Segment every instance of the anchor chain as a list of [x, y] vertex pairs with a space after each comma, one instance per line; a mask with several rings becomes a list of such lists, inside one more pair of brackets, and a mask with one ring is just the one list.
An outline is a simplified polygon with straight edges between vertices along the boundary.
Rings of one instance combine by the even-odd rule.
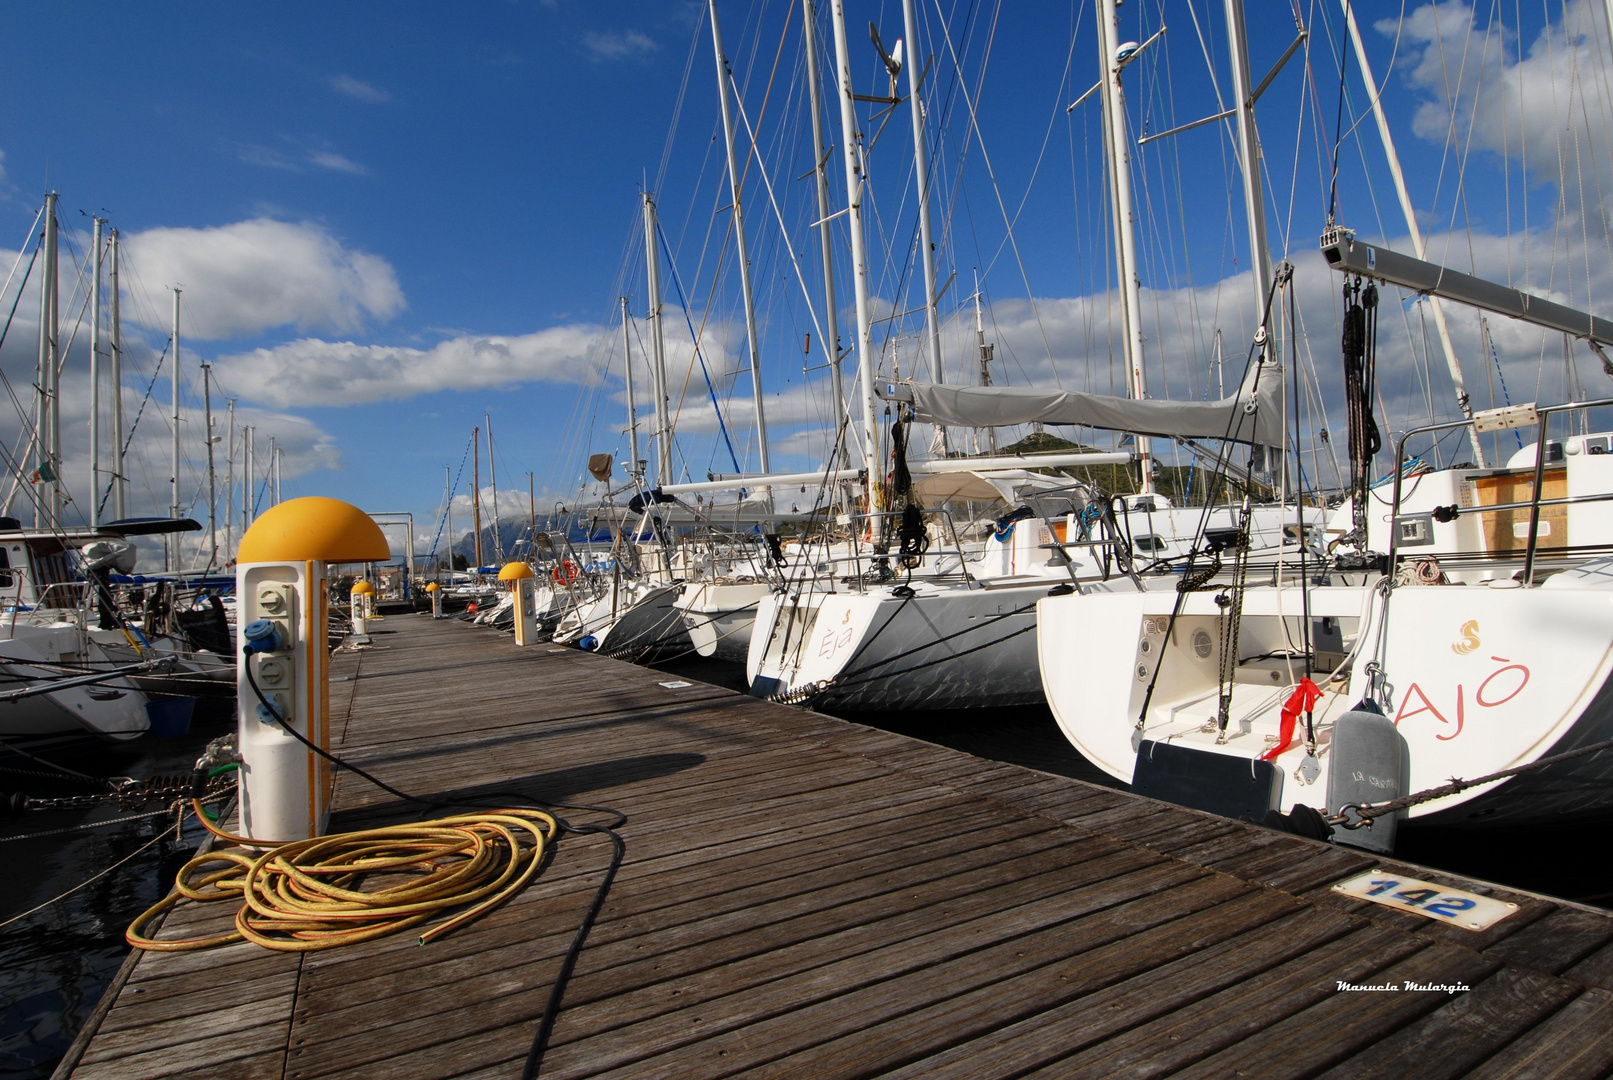
[[[136, 810], [155, 802], [166, 804], [191, 797], [193, 781], [191, 774], [164, 774], [141, 780], [125, 777], [115, 777], [107, 779], [108, 791], [66, 796], [32, 796], [22, 792], [0, 794], [0, 815], [39, 811], [55, 811], [85, 809], [114, 805], [123, 810]], [[235, 784], [232, 777], [221, 776], [208, 779], [205, 793], [208, 798], [220, 794]]]

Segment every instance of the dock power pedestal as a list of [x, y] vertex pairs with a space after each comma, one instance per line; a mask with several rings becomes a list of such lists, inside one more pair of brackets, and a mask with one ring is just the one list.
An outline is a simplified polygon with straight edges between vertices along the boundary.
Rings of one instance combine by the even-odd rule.
[[251, 839], [291, 841], [322, 835], [328, 822], [332, 787], [331, 765], [302, 740], [328, 750], [330, 736], [328, 619], [331, 564], [386, 560], [390, 548], [380, 528], [360, 509], [335, 499], [310, 497], [283, 502], [259, 517], [243, 537], [239, 548], [236, 581], [239, 635], [237, 660], [238, 742], [241, 758], [240, 830]]

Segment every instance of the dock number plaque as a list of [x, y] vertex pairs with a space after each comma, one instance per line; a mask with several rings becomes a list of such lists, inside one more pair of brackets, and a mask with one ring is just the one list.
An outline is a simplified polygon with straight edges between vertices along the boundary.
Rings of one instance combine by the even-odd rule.
[[1517, 904], [1378, 870], [1364, 873], [1332, 886], [1334, 892], [1420, 915], [1475, 931], [1486, 929], [1518, 910]]

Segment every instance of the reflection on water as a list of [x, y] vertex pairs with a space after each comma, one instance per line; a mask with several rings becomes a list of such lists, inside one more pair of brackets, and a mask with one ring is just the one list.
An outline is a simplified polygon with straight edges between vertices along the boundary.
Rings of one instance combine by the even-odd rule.
[[[51, 899], [137, 852], [166, 829], [170, 835], [76, 893], [0, 928], [0, 1077], [47, 1078], [129, 952], [122, 935], [128, 923], [162, 895], [164, 862], [170, 879], [181, 851], [198, 844], [200, 828], [191, 823], [181, 844], [171, 840], [172, 819], [165, 816], [83, 830], [76, 827], [128, 816], [116, 807], [37, 811], [0, 820], [0, 924]], [[127, 775], [138, 778], [187, 772], [209, 739], [228, 730], [231, 716], [215, 705], [209, 711], [200, 704], [189, 735], [169, 740], [139, 739], [131, 745], [86, 744], [43, 751], [38, 755], [93, 776]], [[0, 748], [0, 791], [47, 797], [83, 795], [95, 790], [81, 781], [52, 778], [43, 767]], [[65, 828], [73, 831], [43, 836], [35, 835]]]

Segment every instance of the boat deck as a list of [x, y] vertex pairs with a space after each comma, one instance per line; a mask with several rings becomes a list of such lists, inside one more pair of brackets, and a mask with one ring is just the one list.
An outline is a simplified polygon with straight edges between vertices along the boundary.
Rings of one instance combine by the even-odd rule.
[[[1518, 902], [1518, 912], [1479, 933], [1337, 895], [1329, 885], [1378, 863], [1366, 855], [943, 748], [578, 651], [543, 645], [522, 650], [495, 632], [410, 614], [376, 623], [371, 649], [338, 653], [332, 698], [335, 750], [394, 785], [420, 795], [514, 789], [544, 800], [612, 805], [625, 813], [626, 859], [574, 972], [543, 1065], [543, 1077], [711, 1078], [1191, 1076], [1600, 1077], [1613, 1070], [1613, 914], [1417, 868], [1399, 872]], [[606, 837], [567, 835], [549, 866], [517, 899], [478, 922], [424, 948], [408, 934], [315, 954], [270, 953], [253, 945], [133, 956], [57, 1075], [91, 1079], [206, 1075], [278, 1079], [518, 1077], [556, 972], [610, 858]], [[333, 831], [415, 819], [419, 813], [350, 774], [339, 777]], [[190, 936], [226, 927], [232, 904], [178, 908], [161, 936]], [[1466, 983], [1470, 992], [1342, 992], [1340, 982]]]

